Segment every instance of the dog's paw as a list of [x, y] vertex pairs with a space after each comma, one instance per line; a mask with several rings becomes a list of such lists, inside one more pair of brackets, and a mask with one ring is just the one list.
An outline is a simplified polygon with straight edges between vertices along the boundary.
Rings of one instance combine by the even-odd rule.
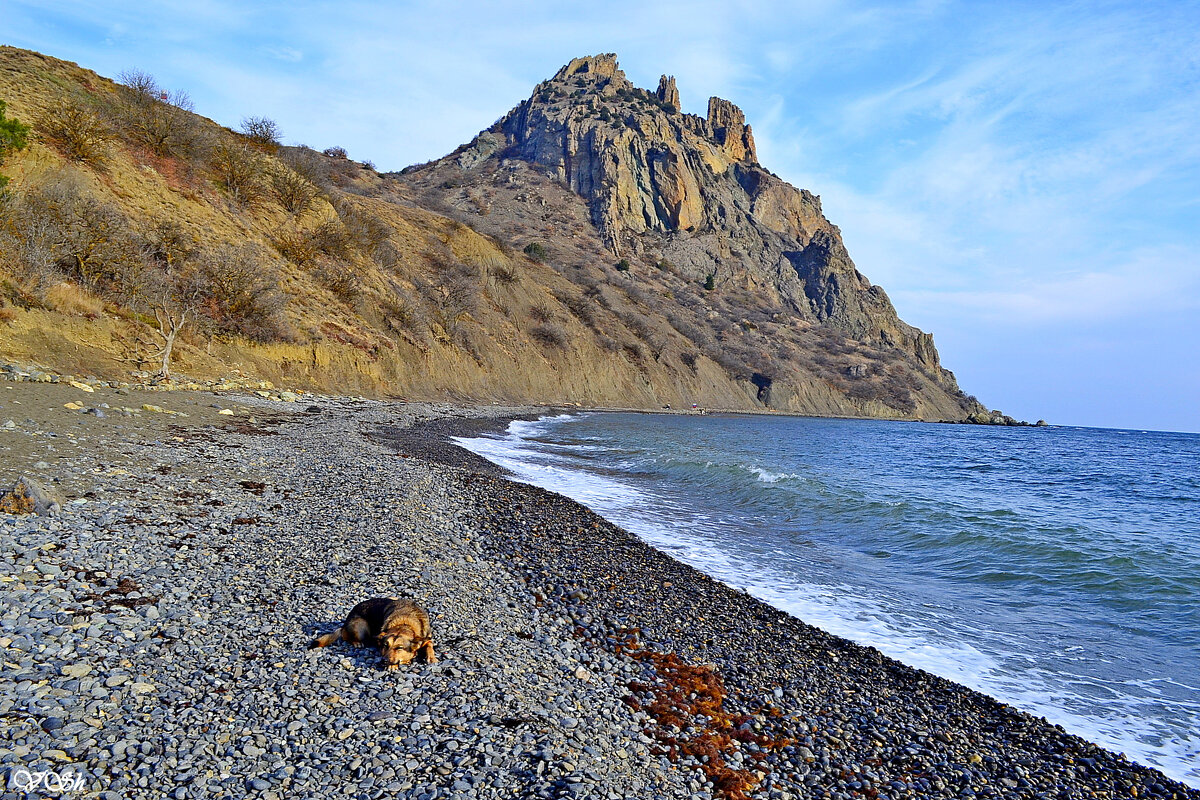
[[388, 664], [384, 667], [387, 671], [392, 672], [398, 671], [400, 665], [396, 664]]
[[360, 642], [352, 642], [352, 647], [356, 649], [360, 649], [364, 647], [364, 644]]

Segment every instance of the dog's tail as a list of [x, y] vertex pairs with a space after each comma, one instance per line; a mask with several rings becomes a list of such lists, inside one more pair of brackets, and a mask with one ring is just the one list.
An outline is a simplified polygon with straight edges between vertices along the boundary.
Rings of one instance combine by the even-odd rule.
[[334, 631], [320, 636], [312, 640], [307, 649], [322, 648], [331, 645], [343, 638], [343, 628], [340, 627]]

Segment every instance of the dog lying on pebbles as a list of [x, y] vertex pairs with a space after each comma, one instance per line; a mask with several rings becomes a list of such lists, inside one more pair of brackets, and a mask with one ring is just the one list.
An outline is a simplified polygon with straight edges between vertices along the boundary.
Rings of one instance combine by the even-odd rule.
[[367, 644], [379, 646], [387, 670], [395, 670], [400, 665], [409, 663], [420, 653], [427, 663], [436, 663], [427, 611], [412, 600], [391, 598], [371, 598], [355, 606], [338, 629], [315, 639], [309, 645], [310, 649], [329, 646], [342, 639], [359, 648]]

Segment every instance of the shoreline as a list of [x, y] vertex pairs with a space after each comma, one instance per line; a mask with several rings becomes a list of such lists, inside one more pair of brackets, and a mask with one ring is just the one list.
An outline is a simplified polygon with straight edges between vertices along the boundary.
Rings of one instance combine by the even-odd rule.
[[[824, 632], [686, 566], [560, 495], [506, 480], [447, 438], [548, 410], [312, 398], [292, 409], [258, 398], [178, 392], [192, 417], [104, 433], [52, 467], [70, 476], [68, 502], [59, 517], [1, 517], [5, 676], [17, 690], [0, 707], [11, 725], [0, 741], [2, 762], [86, 772], [85, 796], [318, 796], [355, 787], [352, 796], [542, 796], [787, 797], [1144, 796], [1200, 798], [1200, 793], [988, 697]], [[375, 651], [302, 649], [310, 634], [335, 624], [354, 602], [381, 593], [408, 594], [430, 607], [441, 663], [381, 672]], [[658, 698], [686, 711], [689, 733], [676, 732]], [[203, 409], [212, 401], [239, 409], [231, 419]], [[3, 418], [14, 392], [0, 390]], [[65, 426], [83, 418], [56, 411]], [[10, 458], [3, 480], [23, 465]], [[122, 577], [139, 587], [122, 593]]]
[[[448, 450], [463, 453], [470, 460], [481, 460], [488, 468], [481, 473], [580, 507], [588, 514], [600, 520], [620, 537], [633, 540], [655, 556], [660, 556], [679, 569], [671, 574], [688, 573], [686, 579], [714, 584], [738, 599], [734, 602], [748, 601], [787, 622], [799, 625], [797, 638], [813, 632], [857, 653], [858, 657], [880, 664], [886, 664], [888, 669], [919, 676], [918, 681], [931, 680], [952, 693], [968, 693], [973, 696], [973, 701], [991, 713], [1020, 718], [1024, 722], [1071, 739], [1088, 751], [1099, 750], [1110, 758], [1117, 755], [1080, 736], [1070, 733], [1038, 716], [1015, 708], [984, 692], [967, 687], [919, 668], [910, 666], [882, 654], [874, 647], [858, 644], [810, 625], [777, 608], [680, 561], [644, 542], [637, 536], [608, 521], [586, 507], [556, 493], [517, 481], [508, 481], [510, 473], [505, 469], [452, 442], [450, 437], [469, 437], [502, 431], [512, 419], [530, 419], [532, 414], [498, 418], [483, 428], [474, 424], [458, 425], [456, 420], [445, 420], [438, 424], [415, 426], [406, 433], [420, 441], [425, 436], [441, 436], [443, 444]], [[675, 630], [665, 638], [671, 646], [683, 645], [696, 650], [693, 644], [680, 641], [681, 630]], [[657, 587], [643, 584], [637, 592], [643, 596], [653, 596]], [[570, 413], [572, 409], [546, 408], [541, 416], [561, 411]], [[1156, 768], [1129, 761], [1138, 768], [1158, 772]], [[390, 442], [404, 451], [408, 442]], [[774, 636], [789, 636], [793, 632], [775, 631]], [[443, 457], [443, 463], [454, 464], [456, 459]], [[731, 598], [727, 593], [720, 602], [729, 602]], [[579, 409], [580, 413], [598, 411], [594, 409]], [[766, 674], [767, 681], [777, 676]], [[714, 653], [701, 650], [708, 657]], [[615, 413], [638, 413], [621, 410]]]

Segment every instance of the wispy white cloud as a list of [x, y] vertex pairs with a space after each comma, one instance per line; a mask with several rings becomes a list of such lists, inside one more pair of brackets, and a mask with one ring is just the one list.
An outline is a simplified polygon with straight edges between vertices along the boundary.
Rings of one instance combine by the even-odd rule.
[[1182, 311], [1200, 311], [1200, 252], [1174, 247], [1147, 247], [1134, 252], [1130, 259], [1117, 264], [1076, 273], [1055, 274], [1041, 279], [1027, 274], [1008, 280], [1001, 278], [977, 281], [977, 288], [956, 288], [936, 291], [904, 290], [896, 294], [907, 302], [930, 311], [938, 309], [939, 316], [958, 315], [964, 318], [988, 317], [993, 321], [1028, 327], [1065, 324], [1117, 322]]
[[304, 57], [303, 52], [297, 48], [282, 46], [269, 46], [262, 48], [262, 52], [273, 58], [282, 61], [294, 63], [300, 62]]

